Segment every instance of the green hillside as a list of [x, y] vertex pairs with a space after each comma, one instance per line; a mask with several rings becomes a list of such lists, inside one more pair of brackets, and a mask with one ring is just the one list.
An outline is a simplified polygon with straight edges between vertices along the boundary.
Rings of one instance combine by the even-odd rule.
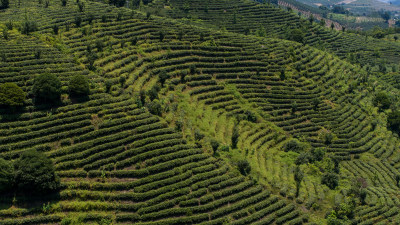
[[[41, 198], [5, 193], [0, 197], [0, 224], [321, 224], [344, 222], [356, 224], [398, 224], [400, 219], [398, 187], [400, 156], [398, 135], [387, 129], [387, 114], [397, 107], [396, 71], [380, 73], [376, 66], [399, 62], [399, 44], [331, 30], [303, 20], [291, 13], [250, 1], [233, 0], [181, 1], [156, 1], [141, 9], [152, 13], [88, 1], [68, 1], [65, 7], [58, 1], [10, 1], [10, 7], [0, 12], [1, 29], [0, 48], [0, 84], [14, 82], [28, 95], [23, 107], [15, 111], [2, 106], [0, 110], [0, 157], [14, 163], [23, 152], [34, 150], [42, 152], [51, 159], [61, 180], [60, 192]], [[38, 103], [34, 97], [35, 77], [44, 73], [56, 75], [62, 82], [61, 100], [58, 104]], [[74, 98], [68, 91], [69, 82], [74, 75], [82, 75], [89, 79], [90, 95], [85, 99]], [[380, 110], [373, 104], [376, 93], [383, 91], [393, 97], [391, 109]], [[300, 28], [304, 34], [304, 43], [289, 41], [294, 30]], [[154, 16], [157, 7], [166, 9], [165, 17]], [[338, 185], [330, 188], [331, 180], [323, 181], [327, 177], [335, 177]], [[26, 34], [27, 27], [36, 28]]]
[[[281, 9], [252, 1], [234, 0], [230, 1], [224, 0], [188, 1], [184, 1], [170, 0], [168, 4], [161, 1], [155, 1], [164, 6], [158, 6], [158, 8], [167, 8], [167, 14], [174, 18], [188, 18], [195, 21], [199, 20], [208, 25], [215, 25], [217, 28], [244, 34], [249, 33], [259, 36], [286, 39], [293, 39], [293, 31], [297, 29], [301, 30], [304, 36], [302, 42], [325, 51], [328, 51], [337, 55], [342, 59], [348, 58], [350, 54], [356, 54], [359, 62], [364, 65], [371, 64], [371, 61], [378, 58], [393, 63], [398, 63], [400, 55], [399, 56], [400, 44], [372, 39], [339, 31], [332, 32], [330, 28], [325, 28], [316, 23], [311, 24], [293, 13], [288, 13]], [[381, 53], [380, 57], [376, 57], [376, 52]]]

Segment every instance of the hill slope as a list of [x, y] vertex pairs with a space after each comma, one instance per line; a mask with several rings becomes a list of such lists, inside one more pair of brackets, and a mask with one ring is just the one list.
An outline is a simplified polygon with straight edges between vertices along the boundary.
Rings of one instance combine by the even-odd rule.
[[[286, 11], [253, 1], [233, 0], [235, 1], [218, 0], [196, 1], [187, 1], [185, 2], [172, 0], [168, 3], [171, 9], [166, 13], [173, 18], [188, 18], [199, 19], [208, 25], [214, 25], [220, 28], [239, 33], [251, 33], [255, 35], [285, 39], [293, 39], [292, 35], [295, 29], [300, 29], [304, 35], [304, 43], [308, 44], [319, 49], [333, 53], [346, 60], [350, 54], [356, 54], [357, 61], [363, 65], [370, 64], [379, 59], [396, 64], [400, 60], [399, 55], [400, 45], [391, 43], [386, 41], [372, 39], [357, 35], [335, 31], [322, 27], [316, 23], [311, 24], [300, 18], [296, 15]], [[166, 4], [158, 0], [158, 4]], [[382, 55], [377, 57], [377, 52]]]
[[[24, 1], [20, 8], [15, 1], [7, 11], [0, 14], [0, 21], [23, 21], [24, 13], [28, 12], [31, 20], [38, 21], [39, 31], [30, 36], [22, 35], [14, 29], [9, 40], [1, 40], [1, 51], [7, 58], [0, 65], [1, 82], [15, 82], [29, 93], [35, 76], [45, 72], [56, 74], [62, 80], [65, 87], [70, 76], [77, 73], [85, 74], [91, 81], [91, 94], [88, 102], [78, 103], [64, 96], [64, 106], [48, 109], [29, 102], [20, 115], [14, 115], [2, 110], [0, 156], [14, 160], [22, 150], [36, 149], [44, 152], [54, 161], [63, 185], [58, 201], [52, 201], [49, 208], [13, 202], [11, 197], [5, 197], [2, 202], [5, 206], [0, 212], [2, 224], [56, 223], [75, 219], [85, 223], [108, 220], [119, 223], [160, 224], [202, 223], [207, 224], [248, 224], [252, 223], [299, 224], [309, 221], [325, 223], [324, 213], [334, 205], [347, 202], [347, 194], [354, 179], [363, 178], [367, 186], [366, 205], [356, 204], [354, 223], [387, 223], [396, 221], [399, 217], [398, 211], [392, 210], [380, 215], [391, 207], [399, 205], [395, 177], [400, 166], [399, 141], [385, 126], [385, 117], [371, 106], [372, 95], [368, 91], [368, 81], [376, 78], [362, 69], [332, 55], [309, 46], [290, 41], [224, 32], [183, 24], [179, 21], [166, 18], [148, 17], [140, 12], [116, 8], [99, 3], [85, 2], [85, 10], [80, 13], [76, 4], [71, 2], [64, 7], [57, 1], [51, 1], [47, 8], [30, 1]], [[321, 173], [307, 164], [300, 166], [306, 172], [297, 199], [295, 195], [294, 171], [296, 154], [286, 153], [280, 149], [293, 138], [309, 143], [310, 148], [324, 147], [333, 159], [340, 160], [340, 185], [335, 191], [320, 183]], [[222, 145], [231, 146], [235, 130], [239, 131], [237, 148], [212, 154], [210, 139], [215, 139]], [[251, 176], [242, 176], [236, 168], [237, 158], [246, 159], [251, 163]], [[168, 75], [164, 86], [159, 88], [160, 75], [164, 70]], [[281, 32], [275, 22], [269, 24], [276, 35]], [[327, 132], [337, 137], [328, 143], [324, 138]], [[161, 115], [151, 107], [158, 103], [161, 107]], [[59, 26], [59, 35], [52, 34], [54, 25]], [[106, 81], [113, 83], [110, 92], [106, 91]], [[42, 53], [40, 59], [35, 58], [35, 53], [40, 48]], [[74, 24], [79, 16], [83, 22], [79, 27]], [[260, 14], [267, 18], [264, 9], [260, 8]], [[149, 93], [143, 100], [143, 90]], [[227, 26], [228, 30], [240, 29]], [[389, 50], [385, 55], [391, 58]]]

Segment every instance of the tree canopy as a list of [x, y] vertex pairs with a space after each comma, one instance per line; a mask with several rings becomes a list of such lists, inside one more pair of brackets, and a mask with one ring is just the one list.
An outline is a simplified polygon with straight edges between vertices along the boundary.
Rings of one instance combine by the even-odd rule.
[[55, 175], [55, 168], [52, 162], [44, 153], [34, 150], [30, 150], [21, 154], [19, 158], [14, 162], [15, 174], [15, 183], [18, 190], [24, 193], [39, 195], [47, 194], [49, 192], [54, 192], [59, 188], [60, 184], [59, 178]]
[[69, 82], [69, 86], [68, 86], [70, 94], [74, 96], [84, 96], [89, 94], [90, 92], [89, 84], [88, 80], [85, 76], [81, 75], [74, 75]]
[[13, 186], [14, 170], [12, 163], [3, 159], [4, 158], [0, 158], [0, 193], [6, 192], [10, 190], [11, 190], [12, 186]]
[[303, 43], [304, 39], [304, 32], [301, 30], [299, 29], [295, 29], [290, 32], [289, 39], [300, 43]]
[[373, 100], [373, 104], [381, 110], [388, 109], [391, 105], [391, 101], [389, 97], [386, 93], [382, 92], [380, 92], [376, 94]]
[[24, 103], [26, 95], [23, 90], [14, 83], [5, 83], [0, 85], [0, 105], [14, 107], [18, 106], [22, 106]]
[[33, 93], [36, 98], [36, 100], [46, 102], [44, 103], [51, 102], [55, 102], [59, 100], [61, 95], [61, 81], [53, 74], [46, 74], [48, 73], [37, 76], [34, 80], [33, 89], [32, 88]]

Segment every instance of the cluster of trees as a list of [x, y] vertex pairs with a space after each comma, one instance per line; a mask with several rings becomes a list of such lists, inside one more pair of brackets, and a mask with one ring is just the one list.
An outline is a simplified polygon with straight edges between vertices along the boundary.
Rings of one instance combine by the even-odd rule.
[[344, 14], [349, 14], [349, 11], [344, 8], [343, 6], [335, 5], [334, 4], [332, 11], [333, 13]]
[[361, 35], [368, 37], [368, 36], [380, 39], [383, 38], [388, 35], [394, 35], [393, 37], [394, 41], [398, 41], [400, 35], [400, 21], [396, 21], [399, 23], [398, 25], [396, 24], [397, 27], [384, 28], [377, 26], [373, 27], [372, 29], [363, 31], [361, 30], [352, 30], [350, 31], [358, 34]]
[[327, 224], [330, 225], [350, 224], [349, 221], [354, 218], [354, 210], [356, 205], [355, 202], [350, 200], [349, 202], [345, 202], [340, 204], [337, 206], [332, 210], [330, 212], [327, 216]]
[[331, 189], [335, 189], [338, 185], [339, 181], [339, 162], [336, 158], [332, 157], [326, 155], [326, 150], [323, 148], [310, 148], [310, 146], [295, 139], [293, 139], [288, 141], [283, 145], [282, 150], [286, 152], [293, 152], [298, 153], [295, 163], [297, 166], [294, 172], [295, 179], [296, 183], [296, 194], [298, 194], [303, 176], [300, 166], [304, 164], [312, 164], [312, 166], [318, 168], [319, 171], [325, 172], [322, 174], [321, 183], [327, 186]]
[[366, 201], [367, 193], [366, 188], [368, 185], [364, 178], [354, 178], [351, 182], [351, 187], [346, 194], [342, 202], [336, 205], [328, 212], [326, 216], [328, 225], [347, 224], [351, 224], [350, 220], [351, 221], [354, 217], [354, 211], [357, 205], [366, 205], [365, 199]]
[[123, 7], [127, 2], [130, 6], [131, 5], [136, 8], [140, 6], [141, 5], [146, 5], [152, 2], [154, 0], [127, 0], [129, 1], [123, 0], [110, 0], [107, 2], [111, 5], [114, 5], [118, 7]]
[[[45, 73], [40, 75], [35, 78], [32, 89], [32, 93], [35, 98], [35, 102], [38, 103], [53, 104], [59, 102], [62, 91], [62, 86], [61, 82], [57, 76], [52, 74]], [[14, 110], [19, 107], [23, 106], [26, 99], [26, 94], [17, 84], [13, 83], [5, 83], [0, 85], [0, 105]], [[84, 97], [88, 95], [90, 91], [88, 79], [82, 75], [76, 75], [71, 78], [69, 82], [68, 89], [70, 96], [75, 97]]]
[[392, 108], [392, 109], [387, 115], [387, 124], [388, 128], [397, 133], [400, 134], [400, 110], [399, 110], [394, 107], [392, 107], [392, 100], [390, 96], [387, 93], [383, 92], [380, 92], [376, 93], [373, 99], [373, 105], [378, 108], [381, 112], [388, 109]]
[[[58, 77], [53, 74], [46, 73], [38, 76], [34, 80], [34, 84], [32, 90], [33, 93], [37, 102], [48, 103], [57, 103], [60, 99], [61, 93], [62, 93], [61, 89], [62, 85]], [[68, 87], [69, 92], [70, 96], [77, 97], [82, 97], [88, 95], [90, 91], [88, 79], [82, 75], [75, 75], [70, 79]]]
[[0, 193], [8, 193], [25, 194], [41, 196], [57, 191], [60, 187], [60, 183], [59, 179], [55, 173], [55, 168], [52, 162], [44, 153], [33, 150], [29, 150], [21, 154], [19, 158], [13, 161], [7, 160], [0, 158]]

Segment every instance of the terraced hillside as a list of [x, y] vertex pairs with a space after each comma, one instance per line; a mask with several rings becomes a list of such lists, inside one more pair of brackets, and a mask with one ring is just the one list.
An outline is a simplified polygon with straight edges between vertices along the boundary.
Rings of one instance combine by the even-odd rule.
[[396, 63], [400, 60], [399, 55], [400, 45], [384, 41], [368, 39], [362, 36], [346, 33], [339, 31], [333, 31], [329, 28], [325, 28], [316, 23], [311, 24], [301, 19], [293, 13], [254, 1], [236, 0], [232, 1], [222, 0], [216, 0], [196, 1], [197, 0], [184, 1], [172, 0], [167, 3], [160, 1], [155, 1], [156, 4], [168, 5], [169, 10], [167, 14], [173, 18], [191, 18], [194, 20], [199, 19], [208, 25], [214, 25], [221, 29], [226, 29], [230, 31], [245, 34], [249, 33], [261, 36], [286, 39], [291, 39], [291, 33], [296, 29], [301, 29], [304, 33], [304, 43], [308, 44], [312, 46], [335, 54], [342, 59], [346, 59], [350, 53], [357, 54], [358, 61], [362, 64], [372, 64], [373, 61], [377, 61], [376, 53], [382, 54], [378, 59], [383, 59], [389, 62]]
[[[1, 224], [50, 224], [71, 221], [85, 223], [112, 221], [118, 223], [166, 224], [199, 223], [221, 223], [229, 221], [239, 224], [246, 224], [259, 221], [300, 223], [307, 220], [296, 208], [294, 204], [277, 197], [253, 181], [240, 175], [226, 164], [205, 154], [201, 148], [187, 143], [182, 136], [144, 108], [138, 107], [133, 97], [126, 93], [115, 97], [103, 92], [97, 81], [103, 80], [97, 75], [90, 73], [93, 91], [89, 101], [79, 104], [71, 104], [49, 110], [39, 110], [29, 105], [17, 119], [2, 112], [1, 134], [1, 156], [7, 159], [13, 159], [22, 151], [35, 149], [46, 152], [54, 161], [63, 186], [58, 201], [49, 203], [50, 207], [46, 211], [40, 207], [24, 207], [25, 203], [15, 204], [10, 208], [8, 197], [2, 198]], [[14, 81], [29, 90], [31, 77], [44, 71], [56, 74], [64, 79], [68, 79], [68, 73], [61, 71], [66, 68], [72, 73], [85, 73], [83, 69], [74, 71], [69, 68], [80, 67], [51, 46], [47, 47], [31, 38], [15, 34], [9, 41], [1, 43], [2, 50], [11, 61], [2, 62], [2, 81]], [[44, 53], [41, 60], [33, 60], [34, 49], [25, 46], [40, 46]]]
[[[57, 199], [44, 204], [27, 204], [22, 200], [6, 196], [1, 199], [0, 224], [47, 224], [75, 222], [79, 223], [154, 224], [302, 224], [307, 222], [326, 223], [325, 214], [332, 206], [347, 202], [349, 190], [354, 179], [362, 178], [367, 185], [366, 204], [357, 203], [353, 223], [396, 223], [399, 219], [398, 187], [395, 182], [400, 165], [399, 138], [386, 129], [385, 116], [371, 106], [372, 95], [368, 91], [368, 73], [362, 69], [325, 52], [295, 42], [218, 31], [185, 24], [172, 19], [155, 17], [138, 12], [87, 1], [82, 12], [74, 1], [62, 7], [59, 1], [50, 1], [48, 7], [27, 0], [20, 3], [12, 0], [10, 8], [0, 14], [0, 20], [5, 23], [12, 19], [15, 26], [24, 20], [25, 11], [30, 14], [29, 19], [38, 22], [38, 31], [27, 36], [14, 29], [10, 31], [8, 40], [1, 39], [0, 52], [3, 56], [0, 66], [0, 82], [14, 82], [30, 93], [34, 76], [46, 72], [55, 74], [63, 81], [64, 90], [71, 74], [82, 74], [90, 78], [91, 93], [88, 101], [78, 103], [64, 94], [62, 106], [50, 108], [35, 105], [28, 100], [22, 112], [16, 116], [2, 109], [0, 128], [0, 156], [10, 160], [17, 158], [21, 152], [34, 149], [44, 152], [53, 160], [62, 183], [62, 188]], [[282, 151], [282, 147], [294, 138], [309, 144], [310, 148], [324, 147], [332, 160], [340, 161], [340, 184], [334, 191], [321, 184], [321, 172], [306, 164], [300, 166], [305, 173], [297, 197], [295, 191], [295, 159], [298, 155]], [[249, 160], [251, 167], [251, 175], [241, 175], [236, 166], [237, 158]], [[213, 151], [210, 142], [211, 138], [229, 149]], [[333, 134], [336, 138], [327, 142], [325, 134]], [[232, 142], [238, 133], [237, 144]], [[154, 110], [154, 105], [160, 105], [159, 110]], [[41, 57], [35, 54], [40, 49]], [[82, 20], [78, 27], [77, 18]], [[283, 11], [272, 9], [285, 15]]]

